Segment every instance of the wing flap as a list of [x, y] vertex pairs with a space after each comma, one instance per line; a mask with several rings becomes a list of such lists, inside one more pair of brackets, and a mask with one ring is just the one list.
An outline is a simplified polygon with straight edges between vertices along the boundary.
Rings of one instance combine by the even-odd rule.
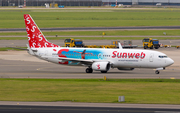
[[[82, 64], [88, 65], [93, 63], [94, 62], [96, 61], [92, 60], [80, 59], [68, 58], [62, 57], [58, 57], [58, 60], [61, 62], [71, 61], [71, 63], [78, 63], [84, 65]], [[45, 58], [48, 59], [46, 58], [51, 59], [55, 57], [43, 57], [41, 58]]]
[[80, 59], [68, 58], [60, 57], [57, 59], [62, 60], [70, 61], [77, 62], [82, 62], [93, 63], [95, 61], [91, 60]]

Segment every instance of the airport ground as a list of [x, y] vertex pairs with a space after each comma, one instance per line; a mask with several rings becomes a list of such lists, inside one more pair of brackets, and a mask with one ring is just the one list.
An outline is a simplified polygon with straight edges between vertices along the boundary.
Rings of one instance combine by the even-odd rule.
[[[34, 78], [101, 78], [105, 75], [103, 73], [97, 72], [96, 71], [89, 76], [89, 74], [85, 73], [85, 67], [78, 67], [64, 66], [51, 63], [41, 60], [35, 57], [30, 56], [26, 51], [1, 51], [0, 53], [1, 65], [2, 63], [0, 70], [4, 73], [0, 73], [2, 78], [29, 78], [27, 77]], [[172, 58], [175, 62], [172, 66], [166, 68], [166, 70], [161, 70], [161, 74], [157, 75], [153, 72], [155, 71], [151, 69], [142, 69], [138, 68], [132, 71], [120, 71], [116, 69], [112, 69], [106, 74], [105, 74], [107, 77], [112, 78], [176, 78], [180, 78], [179, 74], [180, 70], [179, 68], [180, 64], [178, 57], [180, 54], [179, 49], [174, 48], [176, 47], [173, 47], [169, 48], [160, 48], [156, 50], [164, 53], [168, 55], [168, 57]], [[0, 45], [7, 46], [13, 46], [11, 45], [20, 46], [24, 46], [24, 44], [28, 42], [25, 40], [5, 40], [0, 42]], [[91, 40], [85, 40], [85, 43], [90, 44], [95, 44], [93, 43], [99, 44], [103, 44], [109, 42], [109, 40], [102, 41], [100, 40], [93, 41]], [[166, 43], [167, 44], [173, 44], [179, 43], [179, 40], [163, 40], [162, 42]], [[55, 44], [62, 45], [64, 41], [60, 40], [52, 40]], [[140, 40], [137, 40], [132, 42], [134, 42], [134, 44], [142, 44]], [[48, 75], [51, 73], [51, 76]], [[139, 48], [142, 49], [144, 48]], [[8, 67], [10, 68], [5, 68]]]
[[[3, 78], [52, 78], [54, 79], [59, 78], [88, 79], [101, 79], [105, 76], [109, 79], [125, 79], [123, 78], [130, 79], [152, 79], [150, 78], [157, 79], [180, 79], [179, 72], [180, 74], [180, 67], [179, 69], [180, 63], [178, 57], [180, 53], [179, 50], [174, 47], [170, 47], [172, 48], [160, 48], [157, 50], [166, 54], [176, 62], [171, 66], [166, 68], [166, 70], [162, 70], [159, 75], [155, 74], [155, 70], [151, 69], [142, 69], [138, 68], [132, 71], [120, 71], [116, 69], [111, 69], [108, 73], [104, 74], [97, 72], [90, 74], [85, 73], [85, 67], [78, 67], [64, 66], [51, 63], [41, 60], [28, 54], [27, 51], [1, 51], [0, 54], [0, 59], [1, 63], [0, 68], [0, 77]], [[1, 40], [0, 45], [7, 46], [20, 46], [20, 47], [27, 43], [27, 40]], [[105, 41], [99, 40], [85, 40], [85, 43], [90, 44], [94, 43], [99, 44], [110, 43], [110, 40], [103, 40]], [[179, 43], [179, 40], [162, 40], [163, 43], [170, 44], [174, 45]], [[52, 42], [59, 45], [64, 45], [63, 40], [49, 40]], [[138, 44], [136, 45], [142, 44], [140, 40], [133, 40], [134, 44]], [[140, 111], [145, 111], [143, 110], [145, 109], [141, 108], [136, 110]], [[132, 108], [132, 106], [130, 105], [126, 105], [130, 108]], [[15, 106], [15, 108], [22, 108], [20, 105], [20, 107]], [[124, 112], [128, 112], [130, 111], [126, 109]], [[33, 108], [36, 106], [29, 106], [28, 104], [29, 107]], [[80, 107], [80, 112], [83, 108]], [[72, 103], [75, 105], [78, 103]], [[151, 111], [153, 107], [149, 109]], [[163, 108], [162, 110], [168, 110]], [[149, 106], [147, 103], [146, 107]], [[63, 106], [62, 104], [58, 106]], [[51, 108], [49, 109], [53, 109], [55, 108]], [[29, 109], [25, 109], [26, 111]], [[92, 109], [90, 110], [94, 110], [96, 109]], [[171, 108], [171, 106], [168, 107]], [[142, 49], [144, 48], [139, 48]], [[45, 109], [40, 109], [43, 110]]]
[[[10, 51], [0, 52], [0, 77], [3, 78], [103, 78], [105, 75], [108, 78], [121, 78], [131, 78], [135, 79], [140, 78], [152, 78], [156, 79], [160, 78], [167, 79], [179, 79], [180, 68], [179, 53], [180, 55], [179, 49], [171, 48], [161, 48], [157, 50], [167, 54], [171, 58], [176, 62], [173, 65], [161, 71], [159, 75], [156, 75], [152, 69], [140, 69], [138, 68], [133, 71], [120, 71], [116, 69], [109, 70], [109, 73], [103, 74], [99, 72], [95, 72], [91, 74], [87, 74], [84, 67], [66, 67], [59, 65], [54, 64], [43, 61], [29, 55], [28, 55], [26, 51]], [[65, 27], [71, 27], [72, 23], [77, 22], [78, 24], [73, 26], [77, 27], [86, 25], [89, 26], [97, 24], [99, 26], [108, 26], [108, 24], [114, 26], [120, 25], [125, 26], [134, 26], [138, 25], [139, 26], [143, 25], [143, 26], [162, 25], [174, 25], [172, 26], [178, 25], [179, 21], [177, 13], [180, 10], [161, 9], [162, 11], [153, 10], [148, 13], [145, 11], [140, 11], [133, 9], [129, 11], [116, 11], [121, 12], [127, 17], [119, 18], [112, 18], [111, 19], [112, 15], [108, 16], [108, 18], [104, 17], [108, 12], [117, 12], [113, 10], [114, 9], [104, 11], [90, 11], [88, 14], [92, 13], [95, 14], [92, 19], [86, 16], [85, 13], [89, 12], [89, 11], [85, 9], [83, 13], [77, 13], [80, 15], [76, 18], [71, 18], [75, 20], [65, 20], [67, 19], [66, 15], [62, 15], [64, 16], [59, 18], [57, 16], [52, 16], [61, 11], [56, 9], [48, 13], [53, 17], [42, 21], [42, 18], [37, 16], [43, 16], [38, 12], [45, 13], [41, 10], [33, 10], [29, 11], [25, 10], [21, 12], [18, 10], [14, 11], [12, 15], [9, 15], [4, 9], [0, 11], [0, 15], [7, 15], [0, 18], [2, 20], [0, 25], [1, 28], [8, 27], [16, 28], [17, 26], [23, 29], [24, 24], [20, 17], [24, 13], [29, 13], [35, 16], [39, 22], [43, 27], [47, 27], [47, 25], [51, 27], [57, 26], [61, 26], [60, 25], [59, 21], [60, 19]], [[44, 112], [49, 110], [55, 112], [59, 112], [61, 108], [61, 110], [71, 112], [75, 111], [82, 112], [86, 111], [89, 112], [106, 112], [104, 111], [126, 112], [179, 112], [179, 105], [168, 105], [166, 106], [162, 105], [136, 104], [126, 104], [128, 105], [118, 104], [117, 107], [119, 109], [101, 108], [85, 108], [85, 109], [81, 106], [86, 105], [89, 107], [109, 107], [110, 106], [113, 108], [114, 104], [106, 105], [102, 104], [102, 106], [100, 104], [92, 103], [93, 105], [88, 104], [90, 103], [83, 103], [78, 106], [81, 108], [68, 108], [68, 109], [61, 107], [50, 107], [54, 104], [49, 102], [47, 109], [43, 109], [46, 103], [32, 103], [22, 104], [18, 101], [13, 103], [8, 101], [9, 102], [4, 102], [0, 101], [1, 105], [16, 105], [14, 106], [0, 106], [0, 111], [7, 112], [11, 112], [17, 110], [17, 112], [27, 112], [38, 106], [35, 112], [39, 111]], [[0, 40], [0, 47], [11, 46], [17, 46], [24, 47], [28, 40]], [[100, 40], [96, 41], [92, 40], [83, 40], [87, 44], [97, 44], [95, 45], [104, 44], [111, 44], [110, 40]], [[162, 40], [162, 44], [175, 45], [179, 45], [179, 40]], [[61, 106], [74, 106], [78, 104], [73, 102], [67, 103], [62, 102]], [[64, 45], [63, 40], [49, 40], [52, 42], [59, 45]], [[71, 12], [67, 14], [71, 16], [75, 12], [79, 12], [79, 10], [73, 10], [64, 10], [62, 14], [65, 12]], [[141, 40], [134, 40], [133, 43], [138, 45], [142, 44]], [[43, 24], [48, 23], [53, 19], [53, 25]], [[144, 15], [146, 14], [155, 14], [155, 19], [154, 16]], [[137, 14], [142, 14], [144, 18], [137, 16]], [[98, 18], [95, 18], [96, 15], [102, 13]], [[8, 21], [14, 18], [13, 23]], [[136, 16], [130, 14], [136, 12]], [[9, 22], [7, 26], [3, 23]], [[83, 14], [84, 16], [82, 19], [80, 18]], [[142, 21], [146, 23], [144, 25], [142, 22]], [[141, 108], [139, 109], [132, 109], [134, 108]], [[127, 16], [127, 12], [130, 12]], [[5, 16], [8, 19], [4, 19]], [[91, 22], [88, 25], [87, 22]], [[129, 24], [123, 24], [127, 22]], [[148, 109], [142, 109], [144, 108], [150, 108]], [[153, 110], [152, 108], [158, 108]], [[100, 12], [98, 13], [93, 13], [95, 12]], [[53, 103], [56, 105], [58, 103]], [[115, 14], [117, 13], [110, 13]], [[162, 17], [158, 16], [161, 15]], [[133, 16], [133, 18], [130, 17]], [[171, 16], [171, 18], [168, 17]], [[134, 21], [131, 20], [134, 19]], [[23, 106], [17, 106], [21, 105]]]
[[[14, 112], [21, 113], [25, 113], [23, 112], [30, 113], [60, 113], [58, 112], [65, 113], [72, 113], [76, 112], [81, 113], [114, 113], [120, 113], [118, 112], [125, 113], [158, 113], [179, 113], [179, 109], [175, 109], [169, 108], [171, 109], [165, 108], [166, 109], [162, 108], [125, 108], [105, 107], [75, 107], [69, 106], [71, 107], [63, 106], [42, 106], [24, 105], [26, 106], [18, 105], [3, 105], [1, 106], [0, 107], [0, 112], [3, 113], [16, 113]], [[83, 104], [81, 105], [83, 106]]]
[[[0, 48], [7, 47], [26, 47], [26, 44], [28, 44], [28, 41], [26, 40], [0, 40]], [[103, 39], [105, 40], [83, 40], [83, 43], [86, 45], [111, 45], [111, 41], [113, 40], [107, 40]], [[164, 45], [168, 45], [175, 46], [180, 45], [180, 40], [176, 39], [177, 40], [172, 40], [168, 39], [166, 40], [160, 40], [160, 43]], [[63, 46], [64, 46], [64, 39], [60, 39], [62, 40], [48, 40], [51, 42], [58, 45]], [[132, 40], [133, 45], [143, 46], [142, 45], [142, 40]], [[116, 39], [119, 40], [122, 44], [124, 40]], [[168, 50], [167, 48], [164, 50]]]

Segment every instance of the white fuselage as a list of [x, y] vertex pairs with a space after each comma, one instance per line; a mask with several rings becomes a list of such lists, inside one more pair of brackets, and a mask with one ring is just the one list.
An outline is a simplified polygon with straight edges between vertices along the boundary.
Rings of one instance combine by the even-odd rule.
[[[34, 52], [37, 57], [54, 63], [69, 65], [80, 65], [82, 64], [77, 62], [79, 61], [74, 62], [70, 62], [65, 60], [60, 60], [61, 57], [66, 58], [75, 59], [92, 60], [95, 62], [109, 62], [113, 65], [110, 67], [116, 68], [120, 67], [139, 68], [161, 68], [169, 66], [174, 63], [174, 61], [166, 55], [163, 53], [155, 51], [150, 50], [132, 49], [107, 49], [87, 48], [67, 48], [58, 47], [54, 48], [32, 48], [32, 50], [37, 50], [37, 52]], [[85, 51], [84, 53], [82, 52]]]

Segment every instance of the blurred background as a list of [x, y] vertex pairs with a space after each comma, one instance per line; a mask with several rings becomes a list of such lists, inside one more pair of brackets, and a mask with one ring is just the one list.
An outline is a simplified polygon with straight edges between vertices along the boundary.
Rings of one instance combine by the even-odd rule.
[[115, 4], [120, 6], [125, 5], [149, 5], [160, 6], [165, 5], [176, 6], [180, 6], [180, 0], [0, 0], [0, 6], [18, 6], [22, 5], [31, 6], [45, 6], [45, 4], [49, 4], [50, 6], [54, 6], [54, 4], [62, 5], [67, 6], [106, 6], [113, 5]]

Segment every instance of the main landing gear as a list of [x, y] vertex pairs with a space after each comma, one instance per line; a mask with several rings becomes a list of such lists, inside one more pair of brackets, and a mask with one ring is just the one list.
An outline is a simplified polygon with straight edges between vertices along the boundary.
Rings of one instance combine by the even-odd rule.
[[[93, 71], [93, 69], [89, 67], [86, 69], [86, 73], [92, 73]], [[101, 71], [101, 73], [107, 73], [107, 71]]]
[[87, 68], [86, 71], [86, 73], [92, 73], [93, 71], [93, 69], [91, 68]]
[[101, 71], [101, 73], [107, 73], [107, 71]]

